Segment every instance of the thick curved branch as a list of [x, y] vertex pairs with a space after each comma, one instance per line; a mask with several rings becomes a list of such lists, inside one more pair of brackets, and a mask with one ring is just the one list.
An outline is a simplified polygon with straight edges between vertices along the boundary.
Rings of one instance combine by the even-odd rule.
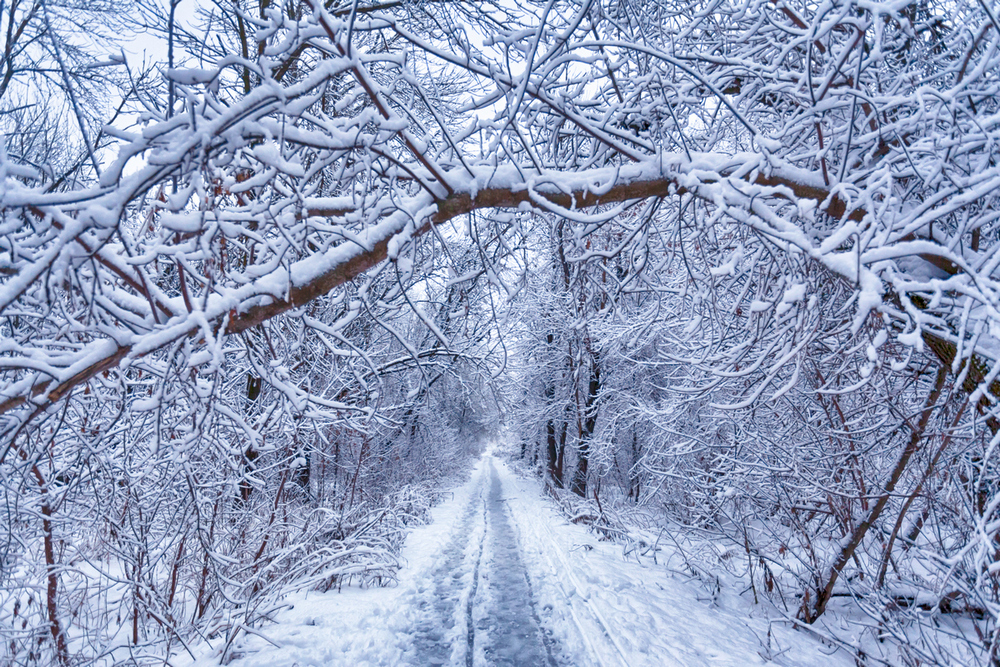
[[[436, 211], [423, 219], [419, 226], [404, 211], [398, 211], [367, 231], [362, 242], [341, 244], [323, 256], [309, 258], [292, 266], [286, 297], [241, 309], [236, 305], [203, 312], [212, 330], [233, 334], [243, 332], [285, 312], [301, 307], [352, 280], [388, 258], [394, 239], [420, 236], [438, 225], [465, 214], [482, 209], [514, 209], [546, 202], [553, 206], [571, 211], [627, 201], [689, 193], [702, 196], [682, 185], [683, 170], [667, 174], [658, 169], [654, 174], [623, 179], [609, 188], [597, 188], [584, 177], [574, 178], [575, 188], [561, 191], [553, 186], [528, 188], [521, 184], [505, 187], [484, 188], [474, 192], [455, 192], [435, 203], [428, 197], [427, 205], [436, 207]], [[22, 395], [10, 397], [0, 403], [1, 415], [32, 401], [40, 406], [62, 399], [76, 386], [117, 365], [128, 356], [141, 357], [185, 337], [197, 335], [206, 320], [189, 319], [167, 324], [168, 335], [161, 329], [157, 334], [155, 344], [119, 345], [107, 354], [62, 381], [47, 380], [37, 383]], [[836, 218], [862, 220], [866, 212], [861, 208], [849, 208], [846, 202], [819, 186], [804, 182], [806, 178], [793, 178], [773, 173], [769, 176], [757, 175], [749, 182], [778, 190], [776, 196], [781, 196], [781, 190], [790, 191], [792, 197], [823, 202], [826, 213]], [[344, 215], [344, 210], [309, 209], [308, 216]], [[327, 267], [323, 271], [307, 272], [308, 264], [317, 259]], [[296, 286], [295, 275], [310, 275]], [[252, 295], [259, 301], [261, 294]]]

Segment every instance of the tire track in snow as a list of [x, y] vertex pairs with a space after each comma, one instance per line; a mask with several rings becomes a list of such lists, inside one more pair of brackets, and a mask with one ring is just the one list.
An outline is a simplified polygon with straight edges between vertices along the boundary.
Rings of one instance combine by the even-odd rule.
[[[588, 634], [576, 612], [577, 607], [582, 605], [588, 615], [601, 630], [606, 640], [614, 649], [613, 655], [622, 667], [631, 667], [629, 657], [616, 638], [617, 630], [613, 629], [604, 615], [592, 602], [589, 595], [585, 594], [584, 589], [573, 574], [572, 569], [564, 552], [548, 535], [544, 535], [544, 539], [561, 564], [561, 570], [564, 574], [564, 591], [567, 607], [570, 611], [576, 627], [587, 644], [592, 656], [607, 655], [609, 651], [599, 651], [590, 639]], [[558, 570], [549, 558], [554, 573]], [[598, 664], [606, 664], [603, 659], [598, 658]]]
[[[471, 667], [475, 629], [471, 620], [472, 606], [477, 584], [478, 573], [485, 537], [485, 508], [482, 514], [475, 510], [483, 500], [482, 485], [483, 473], [479, 472], [479, 493], [473, 495], [461, 519], [454, 528], [450, 539], [441, 549], [445, 559], [431, 571], [430, 595], [419, 603], [424, 615], [423, 622], [415, 629], [413, 639], [417, 665], [437, 666], [457, 663], [456, 649], [465, 654], [464, 664]], [[464, 614], [460, 616], [463, 595], [468, 589], [469, 595]], [[455, 632], [455, 625], [459, 620], [466, 624], [465, 632]], [[455, 641], [465, 636], [468, 646], [461, 646]], [[475, 548], [474, 564], [468, 564]], [[478, 533], [478, 545], [472, 542]]]
[[519, 545], [508, 514], [501, 481], [491, 458], [478, 472], [477, 488], [443, 548], [440, 561], [431, 571], [420, 606], [423, 618], [412, 636], [417, 665], [433, 666], [446, 665], [513, 667], [557, 667], [555, 642], [543, 629], [536, 607], [530, 579], [521, 557]]
[[488, 665], [500, 667], [556, 666], [551, 638], [542, 629], [526, 569], [521, 558], [518, 542], [507, 515], [502, 485], [492, 459], [488, 457], [489, 477], [489, 489], [486, 501], [487, 530], [483, 538], [488, 546], [487, 557], [483, 568], [484, 590], [482, 595], [477, 597], [482, 655]]
[[537, 520], [523, 520], [529, 517], [522, 516], [521, 522], [512, 516], [522, 540], [532, 544], [547, 565], [546, 578], [556, 583], [561, 595], [563, 608], [576, 630], [589, 659], [589, 664], [604, 666], [618, 665], [622, 667], [631, 667], [634, 661], [617, 639], [618, 630], [613, 627], [603, 613], [592, 602], [587, 588], [575, 576], [573, 567], [564, 551], [543, 528]]
[[480, 568], [485, 542], [487, 519], [487, 508], [484, 500], [483, 511], [483, 519], [484, 531], [479, 543], [479, 547], [472, 575], [472, 586], [466, 606], [467, 641], [466, 652], [466, 667], [473, 667], [475, 651], [475, 624], [473, 620], [474, 608], [476, 596], [478, 590], [480, 574]]

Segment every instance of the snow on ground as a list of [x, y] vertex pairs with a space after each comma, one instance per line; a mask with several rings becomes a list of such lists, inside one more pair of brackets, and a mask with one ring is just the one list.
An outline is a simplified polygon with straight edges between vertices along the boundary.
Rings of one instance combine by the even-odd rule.
[[[669, 667], [773, 665], [811, 667], [855, 666], [854, 659], [815, 640], [808, 635], [758, 618], [749, 618], [743, 609], [727, 609], [711, 599], [705, 588], [648, 559], [624, 561], [621, 546], [601, 540], [585, 528], [570, 523], [543, 499], [539, 481], [521, 478], [499, 463], [496, 464], [519, 533], [523, 556], [534, 584], [536, 598], [542, 609], [542, 622], [551, 629], [573, 665], [643, 665]], [[768, 628], [772, 634], [768, 650]]]
[[[288, 599], [291, 608], [278, 614], [276, 622], [242, 638], [234, 647], [229, 664], [235, 667], [297, 667], [339, 665], [513, 665], [520, 667], [572, 665], [685, 667], [758, 665], [848, 667], [854, 660], [812, 639], [809, 635], [774, 624], [768, 638], [768, 620], [718, 605], [703, 590], [659, 564], [623, 560], [621, 546], [599, 540], [584, 527], [570, 523], [549, 504], [537, 480], [521, 478], [489, 453], [478, 462], [469, 481], [432, 511], [433, 523], [413, 530], [403, 549], [404, 564], [397, 587], [377, 589], [346, 588], [341, 592], [299, 594]], [[219, 665], [219, 646], [205, 647], [190, 667]]]

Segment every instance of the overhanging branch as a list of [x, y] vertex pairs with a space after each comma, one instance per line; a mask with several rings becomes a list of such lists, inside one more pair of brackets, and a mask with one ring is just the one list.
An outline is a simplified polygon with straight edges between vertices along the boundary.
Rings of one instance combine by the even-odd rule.
[[[485, 188], [477, 191], [474, 196], [468, 192], [455, 192], [437, 201], [437, 210], [410, 234], [414, 237], [422, 235], [437, 225], [477, 210], [488, 209], [516, 209], [525, 204], [534, 205], [540, 196], [553, 206], [569, 210], [577, 210], [634, 200], [683, 194], [692, 192], [680, 184], [678, 174], [660, 175], [618, 183], [601, 193], [594, 193], [592, 187], [581, 186], [569, 192], [534, 192], [521, 185], [504, 188]], [[208, 320], [212, 330], [219, 331], [225, 325], [226, 335], [243, 332], [281, 314], [303, 306], [361, 275], [388, 258], [391, 240], [404, 229], [400, 227], [383, 234], [369, 246], [300, 285], [290, 286], [287, 297], [218, 315]], [[23, 395], [10, 397], [0, 403], [0, 415], [32, 402], [39, 406], [55, 402], [68, 395], [72, 389], [100, 373], [115, 367], [133, 353], [134, 345], [123, 345], [59, 383], [49, 380], [35, 384]], [[796, 198], [825, 202], [825, 212], [835, 218], [861, 221], [867, 213], [862, 209], [852, 207], [826, 189], [774, 174], [767, 176], [758, 174], [751, 182], [756, 185], [787, 190]], [[155, 349], [144, 350], [134, 356], [141, 357], [184, 337], [197, 335], [200, 325], [193, 322], [188, 326], [177, 327], [175, 335], [162, 339]], [[958, 268], [940, 257], [928, 256], [927, 260], [954, 274]], [[346, 211], [310, 209], [309, 216], [341, 216]], [[936, 354], [943, 363], [948, 363], [947, 355]]]

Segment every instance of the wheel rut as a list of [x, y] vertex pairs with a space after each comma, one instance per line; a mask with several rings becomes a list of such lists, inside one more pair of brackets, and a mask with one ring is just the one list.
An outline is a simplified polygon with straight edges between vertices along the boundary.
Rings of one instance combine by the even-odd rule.
[[441, 553], [445, 556], [431, 573], [431, 581], [420, 604], [424, 619], [414, 633], [415, 665], [431, 665], [519, 667], [557, 666], [554, 656], [558, 653], [552, 640], [542, 628], [534, 601], [531, 584], [521, 558], [517, 537], [509, 519], [501, 482], [492, 459], [479, 472], [479, 493], [474, 495]]
[[556, 665], [552, 641], [542, 629], [536, 609], [529, 579], [521, 557], [517, 538], [509, 520], [502, 485], [491, 458], [489, 464], [489, 489], [485, 499], [487, 520], [487, 530], [484, 536], [489, 556], [483, 567], [483, 576], [486, 590], [481, 597], [483, 605], [478, 624], [485, 664], [501, 667]]
[[[456, 638], [466, 634], [469, 647], [473, 645], [475, 628], [471, 621], [471, 611], [477, 583], [479, 565], [482, 555], [485, 519], [481, 489], [470, 501], [462, 517], [442, 551], [447, 556], [431, 574], [431, 585], [420, 604], [424, 619], [414, 632], [415, 665], [433, 666], [463, 664], [471, 667], [473, 651], [463, 646], [456, 646]], [[462, 603], [463, 593], [471, 588], [465, 612], [459, 620], [456, 611]], [[460, 619], [466, 624], [466, 633], [455, 634], [455, 625]]]

